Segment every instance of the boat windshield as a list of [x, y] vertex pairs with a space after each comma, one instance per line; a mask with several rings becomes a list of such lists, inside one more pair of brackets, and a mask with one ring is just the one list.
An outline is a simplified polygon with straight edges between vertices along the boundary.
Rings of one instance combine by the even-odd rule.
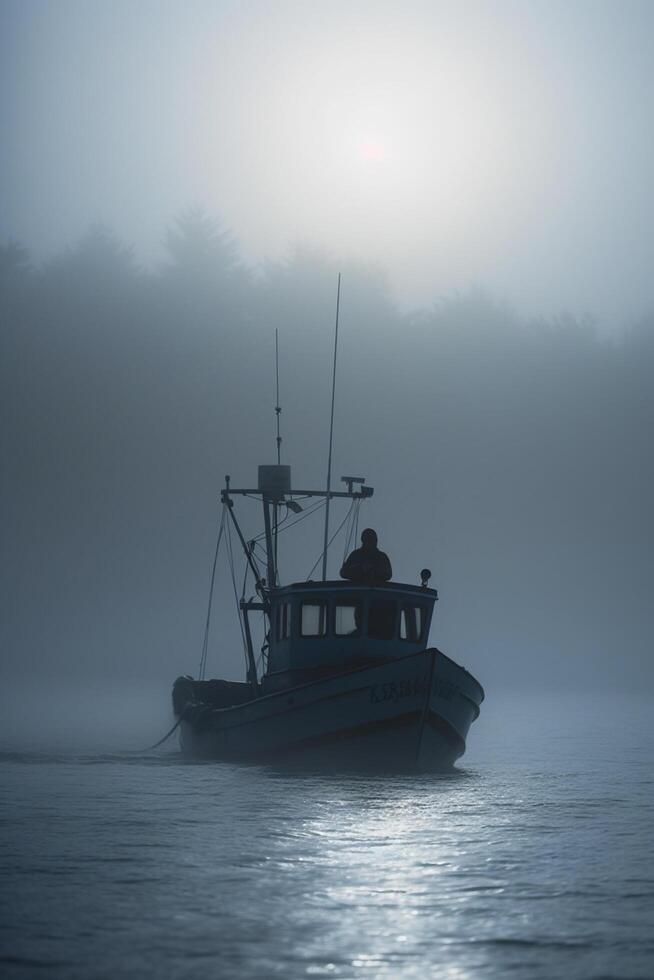
[[340, 601], [335, 604], [334, 611], [334, 635], [339, 636], [360, 636], [363, 617], [363, 607], [361, 601], [354, 599], [347, 599], [344, 601]]
[[345, 593], [336, 597], [314, 596], [303, 598], [297, 604], [290, 599], [277, 602], [275, 613], [275, 638], [279, 643], [295, 636], [306, 638], [321, 638], [332, 636], [341, 638], [366, 636], [376, 640], [390, 640], [397, 639], [410, 643], [419, 643], [424, 639], [429, 611], [426, 604], [379, 596], [368, 600], [362, 596]]
[[402, 605], [400, 615], [400, 639], [412, 642], [418, 642], [422, 637], [425, 619], [425, 610], [423, 606], [407, 605]]
[[326, 602], [322, 600], [312, 599], [313, 600], [303, 602], [301, 608], [301, 636], [306, 637], [315, 637], [326, 635], [327, 611], [327, 606]]

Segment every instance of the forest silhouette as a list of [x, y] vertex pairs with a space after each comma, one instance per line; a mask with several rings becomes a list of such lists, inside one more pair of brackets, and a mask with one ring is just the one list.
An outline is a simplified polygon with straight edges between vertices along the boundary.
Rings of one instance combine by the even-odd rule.
[[[376, 488], [371, 519], [400, 579], [413, 581], [423, 564], [433, 566], [441, 598], [431, 640], [467, 665], [486, 684], [637, 688], [651, 678], [651, 636], [654, 318], [648, 317], [607, 338], [586, 317], [528, 321], [479, 288], [446, 297], [429, 309], [400, 314], [381, 270], [335, 260], [308, 246], [298, 246], [285, 261], [250, 269], [240, 258], [238, 243], [219, 221], [196, 208], [175, 219], [165, 234], [166, 261], [149, 271], [110, 229], [96, 224], [74, 245], [37, 267], [25, 247], [12, 241], [0, 249], [5, 527], [3, 650], [10, 676], [165, 678], [193, 670], [199, 648], [216, 522], [218, 489], [226, 472], [239, 485], [254, 482], [257, 464], [274, 458], [274, 331], [280, 330], [284, 452], [297, 483], [323, 485], [336, 274], [343, 272], [341, 344], [337, 390], [335, 469], [365, 475]], [[234, 631], [225, 631], [224, 672], [237, 677], [241, 656]], [[303, 542], [289, 552], [289, 568], [314, 563]]]

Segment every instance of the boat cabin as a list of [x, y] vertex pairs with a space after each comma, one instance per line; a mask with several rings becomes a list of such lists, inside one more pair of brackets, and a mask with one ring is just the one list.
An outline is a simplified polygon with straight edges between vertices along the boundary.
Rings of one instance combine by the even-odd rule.
[[272, 591], [268, 595], [270, 606], [270, 628], [267, 670], [262, 680], [264, 693], [269, 693], [351, 668], [383, 662], [415, 653], [426, 648], [434, 604], [438, 593], [430, 588], [398, 583], [386, 583], [373, 586], [355, 584], [345, 581], [298, 582]]
[[[239, 600], [248, 661], [248, 683], [256, 697], [352, 669], [397, 659], [426, 649], [433, 610], [438, 593], [426, 586], [431, 572], [426, 568], [421, 572], [422, 586], [390, 582], [370, 585], [326, 579], [329, 503], [334, 498], [349, 499], [354, 507], [373, 495], [373, 490], [362, 477], [341, 477], [347, 489], [338, 491], [328, 490], [291, 490], [290, 466], [278, 464], [259, 467], [257, 488], [232, 489], [228, 475], [220, 498], [236, 531], [255, 582], [257, 598]], [[322, 580], [279, 585], [277, 565], [277, 544], [280, 508], [296, 513], [303, 509], [299, 502], [317, 497], [326, 498]], [[262, 576], [254, 555], [254, 542], [247, 543], [233, 510], [233, 495], [262, 499], [266, 550], [266, 577]], [[267, 659], [265, 671], [261, 680], [257, 672], [248, 613], [263, 611], [267, 621]]]

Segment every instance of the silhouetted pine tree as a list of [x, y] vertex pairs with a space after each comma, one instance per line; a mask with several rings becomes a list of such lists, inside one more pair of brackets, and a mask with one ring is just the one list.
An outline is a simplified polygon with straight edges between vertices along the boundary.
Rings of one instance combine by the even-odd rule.
[[[336, 275], [343, 272], [336, 425], [338, 463], [361, 470], [379, 489], [374, 517], [398, 564], [422, 544], [448, 601], [438, 627], [449, 650], [448, 628], [462, 651], [480, 651], [516, 678], [533, 673], [542, 655], [541, 678], [556, 669], [563, 675], [592, 650], [596, 665], [626, 663], [646, 632], [650, 609], [654, 466], [650, 445], [654, 423], [652, 318], [645, 318], [620, 340], [602, 341], [589, 320], [569, 317], [530, 323], [479, 289], [450, 296], [427, 311], [400, 317], [381, 274], [304, 247], [265, 267], [257, 279], [239, 262], [235, 240], [219, 222], [197, 209], [179, 217], [165, 235], [169, 258], [156, 277], [141, 272], [132, 252], [107, 227], [97, 225], [40, 271], [30, 271], [28, 250], [13, 242], [0, 249], [0, 275], [13, 287], [3, 290], [0, 394], [6, 426], [4, 478], [9, 492], [7, 567], [12, 587], [23, 593], [11, 639], [19, 657], [31, 648], [64, 665], [81, 615], [93, 643], [101, 636], [108, 663], [125, 669], [142, 661], [144, 647], [156, 648], [160, 633], [142, 617], [149, 601], [172, 645], [183, 646], [197, 624], [193, 596], [204, 595], [203, 556], [215, 510], [214, 490], [228, 461], [245, 478], [274, 446], [274, 328], [279, 327], [285, 456], [308, 483], [324, 479], [325, 421], [329, 409]], [[48, 619], [34, 617], [34, 588], [46, 595], [59, 588]], [[131, 611], [143, 634], [138, 643], [124, 626]], [[177, 669], [177, 652], [166, 668]]]
[[173, 332], [185, 337], [188, 344], [195, 332], [217, 344], [228, 337], [241, 336], [245, 325], [252, 319], [249, 310], [253, 297], [250, 272], [240, 263], [238, 247], [230, 231], [224, 227], [221, 221], [201, 208], [194, 207], [181, 214], [166, 231], [163, 243], [170, 257], [161, 268], [159, 281], [161, 308], [160, 312], [161, 320], [174, 324]]
[[141, 283], [144, 276], [135, 259], [133, 248], [121, 242], [110, 228], [102, 223], [96, 223], [74, 244], [48, 262], [43, 269], [41, 275], [43, 287], [52, 294], [58, 295], [72, 303], [87, 304], [100, 310], [100, 303], [125, 305], [127, 298]]
[[166, 230], [164, 244], [171, 258], [165, 269], [166, 275], [173, 275], [196, 281], [223, 279], [233, 273], [239, 264], [237, 245], [231, 233], [223, 227], [220, 221], [199, 207], [193, 207], [178, 216]]

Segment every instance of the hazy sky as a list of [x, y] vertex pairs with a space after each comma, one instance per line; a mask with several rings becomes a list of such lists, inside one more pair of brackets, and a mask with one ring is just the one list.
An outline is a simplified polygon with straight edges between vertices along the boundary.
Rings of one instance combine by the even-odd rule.
[[0, 53], [1, 197], [0, 238], [17, 237], [43, 258], [78, 236], [95, 219], [107, 220], [150, 263], [160, 259], [163, 228], [175, 213], [197, 202], [220, 214], [235, 233], [249, 263], [281, 258], [296, 241], [312, 242], [336, 254], [383, 265], [401, 305], [421, 305], [472, 282], [486, 286], [528, 313], [594, 312], [606, 326], [629, 320], [654, 306], [651, 276], [653, 201], [654, 4], [645, 0], [445, 2], [244, 0], [2, 0]]

